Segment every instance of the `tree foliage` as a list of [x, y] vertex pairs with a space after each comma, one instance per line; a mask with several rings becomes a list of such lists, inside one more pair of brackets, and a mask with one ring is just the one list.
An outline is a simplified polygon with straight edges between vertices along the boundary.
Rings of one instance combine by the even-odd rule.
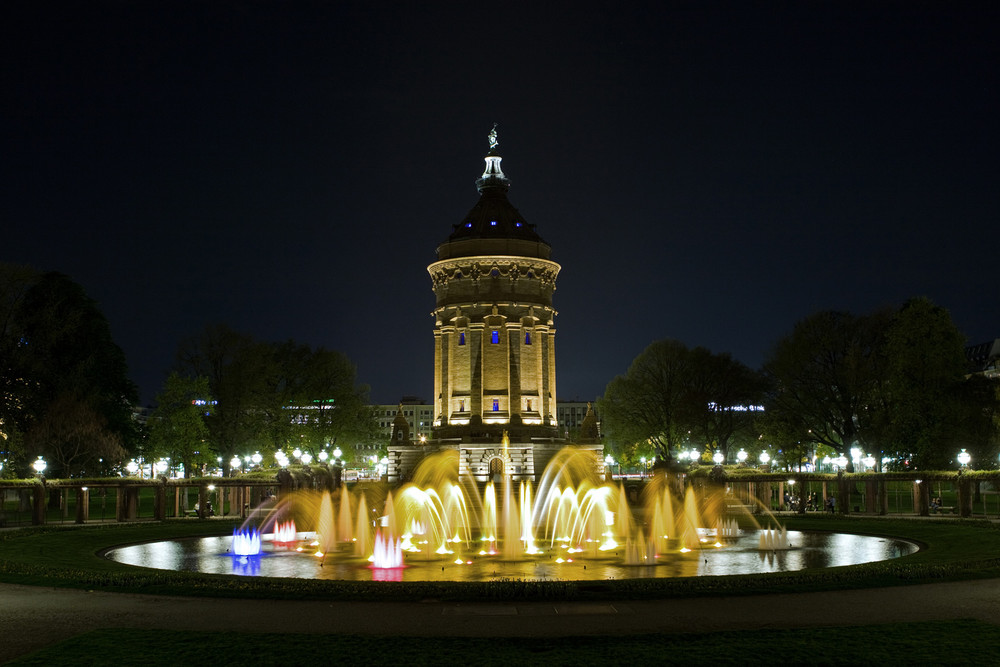
[[376, 437], [376, 424], [367, 403], [367, 388], [356, 384], [356, 369], [345, 356], [335, 351], [307, 346], [291, 341], [280, 343], [261, 342], [223, 326], [209, 326], [198, 336], [182, 343], [178, 355], [178, 371], [189, 377], [205, 377], [216, 403], [207, 421], [209, 440], [226, 465], [231, 457], [255, 451], [271, 453], [280, 448], [307, 448], [315, 451], [324, 445], [336, 444], [348, 454], [355, 444], [368, 443]]
[[812, 441], [847, 455], [852, 447], [874, 455], [879, 463], [884, 456], [905, 466], [928, 469], [949, 467], [961, 442], [989, 437], [992, 411], [990, 393], [977, 386], [980, 381], [966, 378], [964, 339], [946, 311], [924, 298], [911, 299], [897, 311], [883, 310], [862, 316], [830, 311], [819, 312], [798, 322], [791, 333], [776, 344], [763, 367], [773, 384], [763, 423], [765, 433], [791, 447]]
[[156, 407], [149, 419], [149, 434], [145, 456], [147, 460], [167, 458], [184, 466], [185, 476], [189, 477], [204, 464], [210, 462], [209, 432], [206, 420], [214, 407], [207, 377], [187, 378], [175, 372], [169, 375], [160, 394], [156, 398]]
[[[39, 454], [52, 456], [51, 473], [57, 475], [97, 472], [93, 467], [101, 459], [135, 446], [137, 433], [131, 410], [138, 399], [136, 388], [128, 377], [124, 353], [114, 342], [107, 322], [96, 303], [85, 294], [83, 288], [64, 275], [57, 273], [36, 274], [29, 269], [4, 265], [0, 274], [0, 345], [3, 398], [0, 407], [4, 430], [23, 435], [26, 457], [17, 463], [25, 474], [27, 460]], [[73, 451], [89, 446], [79, 438], [86, 432], [96, 456]]]
[[622, 457], [633, 458], [639, 453], [656, 455], [660, 460], [670, 460], [691, 441], [699, 442], [726, 455], [731, 445], [753, 432], [754, 406], [761, 404], [766, 382], [760, 375], [726, 354], [714, 354], [703, 348], [690, 349], [678, 341], [666, 339], [651, 344], [634, 360], [625, 374], [616, 377], [609, 383], [599, 404], [604, 431]]

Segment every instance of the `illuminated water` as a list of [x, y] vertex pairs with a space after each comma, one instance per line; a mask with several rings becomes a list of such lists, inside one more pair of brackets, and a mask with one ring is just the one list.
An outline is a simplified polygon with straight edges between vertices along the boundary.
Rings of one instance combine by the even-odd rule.
[[850, 565], [904, 556], [917, 550], [915, 544], [895, 539], [843, 534], [786, 532], [762, 507], [757, 515], [748, 511], [756, 499], [735, 496], [726, 488], [682, 488], [679, 479], [661, 476], [637, 489], [605, 483], [594, 476], [595, 463], [575, 449], [562, 451], [543, 472], [536, 490], [530, 483], [477, 484], [458, 479], [457, 452], [429, 457], [414, 474], [414, 482], [391, 490], [384, 486], [357, 487], [352, 495], [344, 486], [337, 494], [300, 491], [255, 512], [252, 520], [233, 536], [149, 543], [117, 548], [107, 554], [112, 560], [136, 566], [208, 573], [350, 580], [430, 581], [437, 580], [476, 581], [495, 579], [548, 580], [593, 580], [761, 573]]
[[658, 560], [654, 566], [630, 566], [623, 564], [624, 549], [607, 554], [606, 558], [580, 558], [557, 564], [556, 556], [512, 562], [473, 557], [471, 565], [458, 565], [452, 562], [408, 560], [405, 568], [380, 570], [371, 568], [367, 560], [341, 557], [321, 559], [304, 552], [268, 546], [261, 556], [240, 557], [230, 554], [231, 536], [156, 542], [120, 547], [108, 552], [107, 557], [120, 563], [162, 569], [208, 573], [344, 580], [448, 581], [477, 581], [495, 579], [549, 580], [598, 580], [631, 578], [674, 577], [780, 572], [851, 565], [900, 557], [915, 552], [918, 547], [913, 543], [892, 538], [832, 533], [788, 532], [789, 550], [763, 551], [759, 549], [759, 531], [745, 531], [723, 548], [707, 548]]

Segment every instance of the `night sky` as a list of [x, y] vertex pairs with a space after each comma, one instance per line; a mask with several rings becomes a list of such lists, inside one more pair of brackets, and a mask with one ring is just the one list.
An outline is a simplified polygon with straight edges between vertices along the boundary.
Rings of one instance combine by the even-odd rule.
[[923, 295], [946, 307], [972, 344], [1000, 337], [996, 262], [1000, 238], [1000, 3], [740, 2], [651, 3], [645, 8], [586, 4], [455, 3], [446, 10], [415, 3], [136, 2], [6, 3], [0, 11], [0, 260], [68, 273], [100, 304], [146, 402], [152, 401], [172, 364], [178, 342], [217, 322], [270, 341], [287, 339], [340, 350], [351, 358], [375, 402], [394, 402], [403, 394], [431, 399], [434, 299], [426, 269], [439, 245], [475, 203], [490, 128], [496, 121], [511, 202], [548, 242], [563, 269], [557, 284], [557, 376], [560, 399], [592, 399], [652, 341], [667, 337], [731, 354], [754, 368], [796, 321], [823, 308], [863, 312]]

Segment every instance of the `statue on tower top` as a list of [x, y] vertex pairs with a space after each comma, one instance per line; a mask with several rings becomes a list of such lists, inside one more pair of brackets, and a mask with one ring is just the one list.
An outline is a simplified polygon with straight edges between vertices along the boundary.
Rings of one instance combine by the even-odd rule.
[[490, 147], [490, 154], [493, 154], [497, 149], [499, 145], [498, 140], [497, 127], [497, 123], [493, 123], [493, 127], [488, 136]]

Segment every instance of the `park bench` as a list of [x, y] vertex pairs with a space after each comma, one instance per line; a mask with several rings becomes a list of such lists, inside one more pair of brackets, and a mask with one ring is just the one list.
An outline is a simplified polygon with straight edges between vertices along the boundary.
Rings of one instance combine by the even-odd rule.
[[945, 506], [933, 507], [929, 508], [931, 513], [944, 514], [948, 513], [957, 515], [958, 511], [957, 507], [951, 506]]

